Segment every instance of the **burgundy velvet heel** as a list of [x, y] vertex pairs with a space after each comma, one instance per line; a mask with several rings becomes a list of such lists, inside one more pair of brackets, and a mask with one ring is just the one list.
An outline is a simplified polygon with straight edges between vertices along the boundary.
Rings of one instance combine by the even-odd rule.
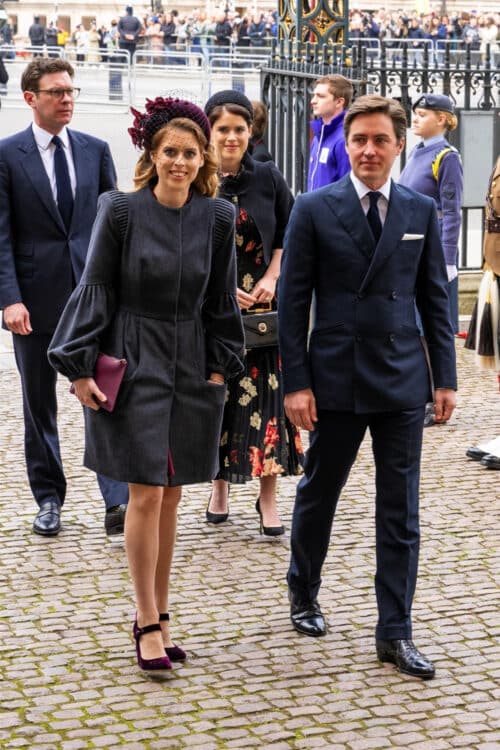
[[[171, 662], [181, 662], [186, 660], [186, 654], [183, 649], [175, 645], [171, 647], [165, 647], [165, 651], [167, 656]], [[160, 621], [170, 621], [169, 613], [160, 613], [159, 618]]]
[[148, 633], [156, 631], [161, 631], [161, 627], [159, 623], [157, 623], [140, 628], [135, 620], [133, 628], [133, 636], [135, 641], [137, 658], [138, 665], [140, 669], [146, 672], [159, 672], [171, 669], [172, 667], [171, 662], [168, 656], [151, 659], [144, 659], [141, 654], [139, 641], [141, 637]]

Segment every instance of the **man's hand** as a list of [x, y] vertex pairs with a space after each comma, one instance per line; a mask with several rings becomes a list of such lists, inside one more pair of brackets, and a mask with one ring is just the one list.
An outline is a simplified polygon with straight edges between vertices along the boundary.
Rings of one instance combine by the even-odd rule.
[[28, 335], [32, 333], [32, 328], [30, 322], [30, 315], [28, 310], [23, 303], [15, 303], [4, 308], [3, 313], [3, 320], [8, 329], [13, 333], [21, 335]]
[[107, 401], [107, 397], [98, 387], [94, 379], [90, 377], [77, 379], [73, 383], [75, 393], [81, 404], [95, 410], [99, 410], [100, 407], [99, 402], [103, 403]]
[[315, 423], [318, 422], [315, 398], [311, 389], [306, 389], [290, 393], [285, 396], [284, 401], [285, 410], [290, 422], [299, 428], [311, 431], [315, 430]]
[[456, 392], [452, 389], [439, 388], [435, 390], [434, 407], [435, 411], [434, 416], [434, 421], [439, 423], [448, 421], [450, 418], [456, 406]]

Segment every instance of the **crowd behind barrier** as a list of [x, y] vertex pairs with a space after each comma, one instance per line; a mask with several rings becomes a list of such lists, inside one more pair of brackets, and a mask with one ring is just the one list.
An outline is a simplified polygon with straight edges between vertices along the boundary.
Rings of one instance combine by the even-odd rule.
[[[267, 55], [270, 51], [272, 40], [278, 36], [278, 13], [250, 12], [240, 14], [233, 10], [208, 12], [196, 9], [186, 13], [175, 10], [167, 12], [153, 12], [136, 19], [137, 33], [133, 43], [144, 52], [149, 51], [160, 57], [166, 52], [179, 65], [186, 65], [186, 54], [200, 54], [207, 63], [214, 57], [236, 52]], [[474, 9], [446, 14], [402, 10], [392, 11], [382, 8], [372, 13], [353, 9], [349, 11], [349, 36], [351, 40], [363, 39], [370, 48], [377, 50], [379, 40], [394, 47], [396, 58], [400, 47], [409, 46], [418, 62], [418, 53], [428, 44], [438, 58], [449, 44], [453, 52], [469, 47], [481, 61], [488, 43], [494, 56], [498, 53], [500, 37], [500, 13], [483, 12]], [[79, 62], [102, 62], [108, 52], [121, 48], [123, 41], [122, 18], [105, 21], [94, 19], [87, 29], [81, 21], [74, 29], [66, 30], [60, 25], [56, 15], [45, 27], [37, 16], [29, 29], [17, 29], [12, 19], [0, 19], [0, 54], [10, 59], [18, 54], [16, 47], [26, 50], [29, 43], [36, 48], [35, 55], [45, 46], [62, 49], [72, 47], [78, 50]]]

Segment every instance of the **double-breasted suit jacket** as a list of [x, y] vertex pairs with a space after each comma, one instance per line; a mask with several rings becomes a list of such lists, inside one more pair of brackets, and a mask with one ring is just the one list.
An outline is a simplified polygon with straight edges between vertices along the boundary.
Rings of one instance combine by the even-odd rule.
[[53, 332], [66, 302], [82, 274], [96, 212], [98, 195], [116, 186], [116, 175], [109, 147], [105, 142], [77, 131], [68, 129], [77, 181], [71, 225], [66, 229], [53, 196], [49, 181], [31, 127], [0, 142], [0, 195], [7, 200], [0, 203], [0, 309], [22, 301], [29, 311], [33, 332], [37, 334]]
[[[298, 198], [287, 228], [282, 274], [287, 283], [279, 285], [280, 340], [285, 394], [312, 387], [319, 409], [364, 413], [405, 410], [422, 405], [431, 399], [428, 365], [416, 319], [416, 306], [420, 313], [426, 334], [435, 387], [456, 388], [454, 340], [448, 314], [447, 279], [435, 209], [431, 199], [392, 182], [387, 214], [380, 240], [376, 247], [352, 181], [348, 175], [336, 183]], [[314, 289], [315, 315], [308, 347], [309, 305]]]

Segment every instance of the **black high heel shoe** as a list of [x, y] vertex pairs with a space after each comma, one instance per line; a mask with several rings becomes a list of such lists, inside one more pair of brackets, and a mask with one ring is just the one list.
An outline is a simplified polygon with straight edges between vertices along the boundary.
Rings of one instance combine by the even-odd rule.
[[255, 506], [255, 508], [260, 518], [260, 533], [268, 536], [275, 537], [285, 534], [285, 529], [283, 525], [279, 526], [264, 526], [263, 521], [263, 517], [262, 512], [260, 506], [260, 497], [258, 497]]
[[135, 641], [138, 666], [142, 671], [149, 672], [161, 672], [172, 669], [171, 661], [167, 655], [158, 658], [150, 659], [144, 659], [141, 654], [140, 647], [140, 638], [145, 634], [156, 631], [161, 631], [160, 622], [140, 628], [135, 620], [133, 627], [133, 636]]
[[[229, 512], [229, 505], [226, 513], [215, 513], [209, 510], [210, 503], [212, 496], [212, 491], [208, 501], [206, 512], [206, 522], [215, 525], [223, 523], [228, 520]], [[228, 485], [228, 498], [229, 496], [230, 487]]]
[[[171, 662], [182, 662], [186, 660], [186, 654], [183, 649], [175, 645], [171, 647], [165, 647], [165, 651], [167, 656]], [[163, 621], [170, 621], [169, 613], [160, 613], [159, 618], [160, 622]]]

